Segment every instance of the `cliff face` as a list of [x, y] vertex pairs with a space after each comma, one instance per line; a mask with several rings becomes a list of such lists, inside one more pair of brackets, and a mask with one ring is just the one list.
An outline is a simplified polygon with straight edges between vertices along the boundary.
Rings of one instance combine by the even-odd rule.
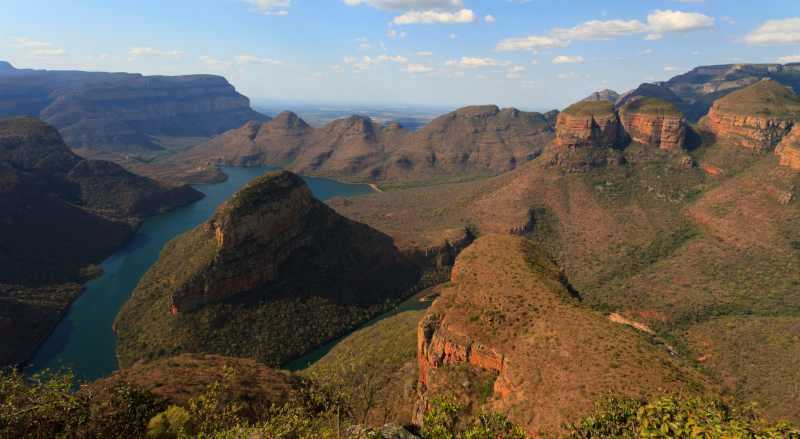
[[779, 145], [775, 152], [779, 156], [781, 165], [788, 167], [794, 170], [800, 171], [800, 124], [797, 124], [788, 136], [786, 136]]
[[175, 158], [175, 162], [205, 163], [212, 161], [233, 164], [282, 164], [294, 171], [309, 174], [318, 174], [350, 179], [378, 181], [423, 180], [440, 177], [459, 178], [505, 172], [538, 156], [553, 137], [553, 124], [544, 115], [509, 109], [500, 110], [496, 105], [464, 108], [436, 119], [417, 132], [410, 132], [396, 123], [380, 125], [365, 117], [355, 116], [335, 121], [315, 130], [292, 113], [285, 113], [268, 123], [250, 124], [224, 134]]
[[598, 147], [613, 147], [618, 145], [622, 132], [622, 128], [617, 114], [612, 104], [607, 101], [588, 101], [576, 104], [568, 108], [559, 114], [556, 126], [556, 143], [560, 146], [572, 149]]
[[432, 395], [454, 392], [459, 397], [473, 402], [481, 398], [468, 389], [488, 386], [491, 390], [484, 406], [510, 415], [511, 420], [524, 425], [531, 434], [548, 435], [559, 433], [562, 423], [573, 421], [592, 410], [594, 395], [608, 394], [637, 395], [655, 394], [666, 388], [677, 391], [703, 387], [705, 382], [699, 375], [671, 358], [666, 350], [656, 347], [635, 333], [624, 329], [582, 306], [556, 267], [542, 256], [524, 239], [490, 234], [479, 239], [459, 256], [453, 269], [451, 287], [444, 290], [420, 323], [418, 331], [419, 388], [420, 392], [419, 411], [423, 410]]
[[[405, 262], [390, 238], [362, 224], [348, 220], [314, 198], [302, 179], [287, 171], [266, 175], [254, 181], [221, 206], [208, 222], [170, 242], [165, 248], [158, 262], [148, 271], [118, 317], [116, 325], [120, 342], [118, 350], [121, 361], [126, 364], [176, 349], [192, 352], [231, 353], [254, 357], [276, 366], [326, 341], [400, 297], [416, 278], [416, 269]], [[240, 332], [238, 319], [252, 319], [270, 312], [281, 313], [281, 319], [262, 322], [264, 331], [254, 334]], [[251, 345], [235, 347], [226, 342], [229, 336], [252, 341]], [[210, 328], [200, 325], [211, 313], [223, 327]], [[310, 306], [297, 314], [286, 310]], [[172, 328], [162, 334], [157, 328]], [[264, 337], [269, 346], [261, 345]]]
[[714, 103], [705, 121], [708, 129], [714, 133], [719, 140], [728, 142], [757, 151], [761, 151], [774, 148], [791, 129], [794, 124], [800, 117], [800, 99], [788, 88], [774, 81], [763, 80], [746, 88], [730, 94]]
[[644, 98], [632, 102], [621, 109], [620, 116], [623, 127], [632, 141], [647, 145], [653, 145], [665, 150], [676, 151], [682, 150], [685, 144], [687, 125], [682, 113], [670, 102], [649, 98]]
[[177, 137], [195, 137], [212, 136], [241, 125], [249, 120], [265, 120], [269, 119], [250, 108], [248, 99], [240, 94], [222, 77], [207, 75], [180, 76], [175, 77], [69, 71], [23, 70], [13, 69], [0, 73], [0, 117], [27, 116], [39, 117], [59, 129], [70, 147], [110, 152], [143, 151], [163, 149], [152, 139], [156, 136]]

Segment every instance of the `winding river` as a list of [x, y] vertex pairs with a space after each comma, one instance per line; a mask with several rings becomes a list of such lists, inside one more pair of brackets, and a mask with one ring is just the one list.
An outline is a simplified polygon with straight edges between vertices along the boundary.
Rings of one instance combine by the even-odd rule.
[[[92, 380], [108, 375], [118, 368], [115, 353], [116, 338], [111, 328], [118, 311], [127, 300], [141, 277], [157, 259], [164, 244], [178, 235], [204, 222], [220, 204], [251, 180], [275, 168], [267, 167], [251, 168], [224, 168], [230, 179], [220, 184], [194, 186], [207, 196], [195, 203], [146, 220], [128, 243], [102, 263], [103, 275], [87, 283], [83, 294], [72, 304], [65, 317], [38, 351], [31, 362], [28, 372], [33, 373], [46, 369], [71, 368], [79, 380]], [[317, 198], [325, 200], [338, 196], [346, 197], [370, 193], [372, 189], [367, 185], [346, 184], [323, 178], [303, 177]]]

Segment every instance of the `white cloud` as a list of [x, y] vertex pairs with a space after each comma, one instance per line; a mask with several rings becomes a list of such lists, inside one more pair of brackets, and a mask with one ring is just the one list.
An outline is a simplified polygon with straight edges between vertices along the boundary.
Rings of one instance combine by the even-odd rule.
[[711, 29], [715, 27], [715, 19], [706, 15], [698, 13], [667, 10], [657, 10], [648, 16], [648, 28], [650, 33], [647, 39], [656, 39], [665, 33], [676, 32], [683, 32], [706, 29]]
[[492, 15], [487, 15], [484, 17], [484, 21], [487, 23], [494, 23], [496, 22], [496, 18]]
[[243, 0], [251, 5], [259, 12], [266, 15], [271, 15], [284, 16], [288, 15], [288, 9], [291, 5], [291, 0]]
[[413, 9], [455, 9], [463, 6], [463, 0], [344, 0], [345, 5], [356, 6], [365, 5], [380, 9], [398, 11], [405, 11]]
[[800, 55], [790, 55], [788, 56], [784, 56], [779, 58], [777, 61], [782, 64], [800, 63]]
[[433, 52], [427, 51], [420, 51], [416, 52], [416, 55], [420, 57], [429, 57], [433, 56]]
[[214, 70], [225, 70], [231, 67], [232, 63], [228, 61], [221, 60], [208, 56], [200, 56], [200, 61], [210, 68]]
[[647, 17], [646, 23], [639, 20], [596, 20], [588, 21], [571, 28], [555, 28], [547, 35], [536, 35], [525, 37], [504, 39], [497, 44], [496, 49], [502, 51], [537, 50], [568, 47], [573, 41], [584, 41], [607, 40], [628, 36], [645, 34], [647, 39], [659, 39], [666, 33], [678, 33], [715, 28], [715, 18], [698, 13], [668, 10], [656, 10]]
[[526, 70], [526, 68], [522, 66], [511, 66], [506, 72], [506, 78], [509, 79], [515, 80], [517, 79], [521, 79], [523, 75]]
[[769, 45], [792, 44], [800, 43], [800, 17], [795, 17], [779, 20], [771, 20], [764, 23], [755, 30], [745, 36], [745, 42], [750, 45]]
[[129, 60], [139, 57], [157, 57], [178, 59], [183, 56], [183, 52], [176, 50], [164, 50], [156, 48], [150, 47], [134, 47], [129, 50], [128, 54], [129, 56]]
[[394, 18], [393, 23], [400, 25], [423, 24], [462, 24], [471, 23], [476, 20], [476, 15], [472, 10], [466, 9], [462, 9], [457, 11], [451, 12], [435, 10], [412, 10]]
[[417, 74], [430, 73], [434, 71], [434, 68], [426, 65], [420, 64], [409, 64], [403, 70], [411, 74]]
[[511, 63], [506, 61], [501, 62], [491, 58], [463, 57], [459, 60], [449, 60], [445, 62], [445, 66], [456, 66], [464, 68], [479, 68], [486, 67], [507, 66]]
[[668, 66], [664, 66], [664, 71], [669, 72], [674, 72], [680, 70], [678, 67], [667, 65]]
[[236, 62], [240, 64], [249, 65], [282, 65], [286, 63], [283, 61], [270, 58], [263, 58], [251, 55], [246, 54], [242, 54], [235, 57]]
[[394, 39], [398, 38], [403, 39], [407, 36], [406, 32], [400, 31], [402, 32], [399, 32], [393, 29], [391, 29], [387, 32], [387, 36], [391, 39]]
[[13, 40], [12, 47], [25, 50], [33, 57], [43, 57], [60, 56], [65, 54], [65, 50], [54, 46], [53, 44], [49, 42], [33, 40], [28, 38], [17, 38]]
[[497, 50], [502, 51], [510, 51], [531, 50], [548, 49], [560, 47], [565, 47], [570, 43], [551, 36], [528, 36], [530, 37], [516, 38], [509, 38], [501, 41], [497, 46]]
[[554, 64], [581, 64], [585, 61], [584, 57], [580, 56], [568, 56], [562, 55], [554, 58], [552, 62]]

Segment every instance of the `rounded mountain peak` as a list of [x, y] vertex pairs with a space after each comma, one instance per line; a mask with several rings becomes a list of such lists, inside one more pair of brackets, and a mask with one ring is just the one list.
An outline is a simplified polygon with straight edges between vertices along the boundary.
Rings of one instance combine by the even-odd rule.
[[308, 127], [307, 123], [302, 119], [295, 113], [290, 111], [284, 111], [277, 115], [269, 124], [287, 128]]
[[493, 105], [482, 105], [480, 106], [469, 106], [461, 108], [455, 111], [455, 115], [458, 117], [464, 117], [468, 118], [481, 117], [493, 116], [500, 112], [499, 106]]
[[764, 79], [728, 95], [718, 100], [713, 104], [717, 112], [745, 115], [755, 115], [759, 116], [792, 119], [800, 118], [800, 98], [791, 89], [776, 81], [769, 79]]
[[60, 172], [67, 172], [81, 160], [78, 156], [71, 152], [56, 129], [38, 119], [26, 117], [0, 120], [0, 160], [8, 162], [18, 168], [25, 170], [38, 170]]

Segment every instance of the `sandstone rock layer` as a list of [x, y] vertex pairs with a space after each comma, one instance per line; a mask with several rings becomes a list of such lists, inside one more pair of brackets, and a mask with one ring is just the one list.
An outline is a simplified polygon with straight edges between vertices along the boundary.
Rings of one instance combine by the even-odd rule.
[[632, 141], [643, 144], [656, 146], [663, 150], [678, 151], [684, 148], [686, 137], [687, 124], [681, 112], [671, 103], [652, 98], [645, 98], [634, 101], [620, 110], [620, 117], [625, 131]]

